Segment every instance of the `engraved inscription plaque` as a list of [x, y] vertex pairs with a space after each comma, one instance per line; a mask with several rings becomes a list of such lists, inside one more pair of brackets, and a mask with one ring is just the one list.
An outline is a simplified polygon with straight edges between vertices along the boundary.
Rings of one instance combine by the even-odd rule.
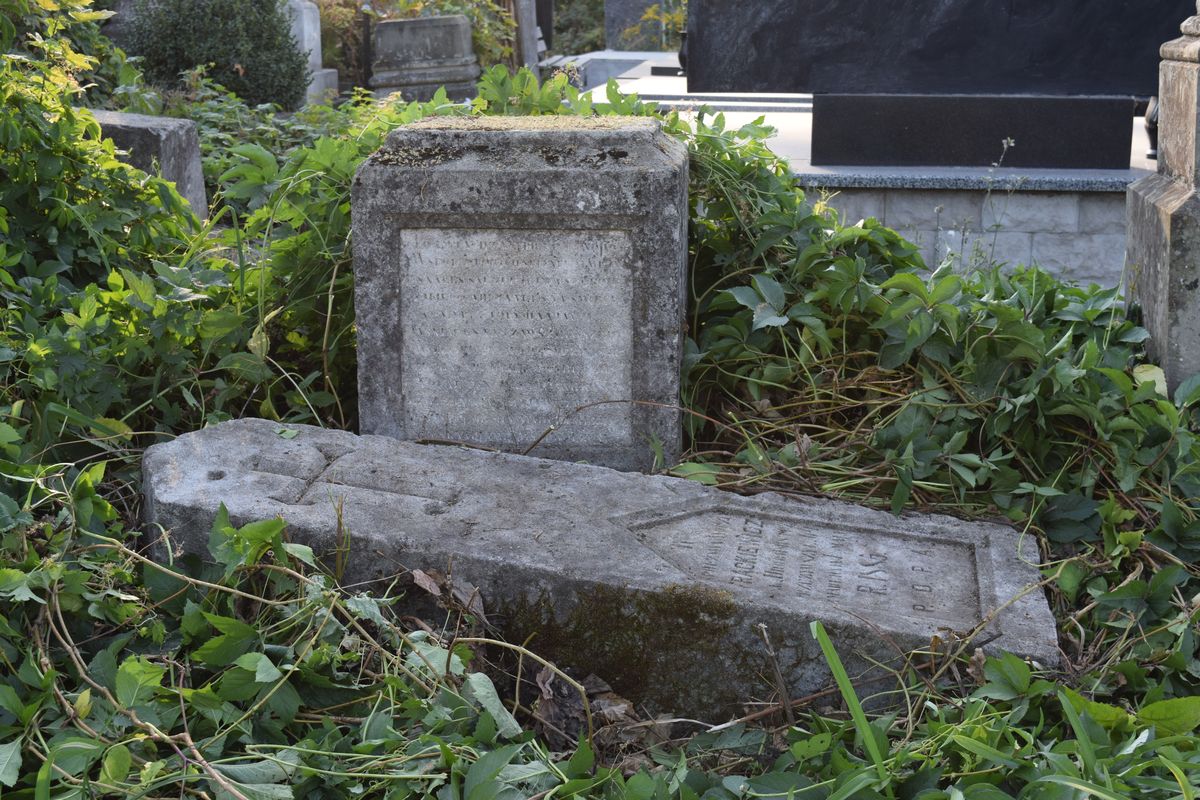
[[[404, 428], [422, 435], [502, 447], [526, 447], [576, 408], [594, 403], [631, 400], [632, 305], [631, 248], [628, 232], [605, 230], [408, 229], [400, 233], [401, 353]], [[613, 402], [578, 415], [562, 428], [559, 441], [577, 441], [605, 445], [631, 444], [630, 404]]]
[[981, 619], [980, 585], [974, 546], [964, 542], [885, 531], [870, 531], [791, 516], [745, 513], [730, 509], [715, 509], [692, 514], [679, 514], [633, 527], [646, 545], [697, 580], [732, 590], [743, 588], [766, 594], [785, 604], [816, 601], [839, 607], [903, 616], [961, 629], [970, 629]]

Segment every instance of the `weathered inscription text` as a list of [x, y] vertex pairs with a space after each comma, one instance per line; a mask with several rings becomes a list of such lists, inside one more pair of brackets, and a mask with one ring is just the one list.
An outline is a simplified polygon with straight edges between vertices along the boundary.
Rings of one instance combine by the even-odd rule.
[[[800, 519], [743, 514], [721, 510], [670, 519], [639, 530], [641, 539], [664, 558], [700, 580], [732, 588], [743, 587], [768, 590], [776, 599], [787, 601], [814, 599], [849, 608], [874, 608], [893, 614], [910, 615], [968, 629], [978, 622], [981, 611], [978, 593], [978, 577], [971, 547], [960, 543], [883, 532], [833, 528]], [[953, 580], [939, 580], [938, 576], [953, 575]]]
[[[414, 229], [402, 231], [400, 256], [403, 392], [407, 428], [427, 435], [502, 446], [528, 444], [571, 411], [592, 402], [631, 399], [632, 285], [629, 235], [622, 231], [441, 229]], [[630, 431], [628, 404], [613, 404], [574, 418], [559, 435], [595, 443], [625, 444]]]

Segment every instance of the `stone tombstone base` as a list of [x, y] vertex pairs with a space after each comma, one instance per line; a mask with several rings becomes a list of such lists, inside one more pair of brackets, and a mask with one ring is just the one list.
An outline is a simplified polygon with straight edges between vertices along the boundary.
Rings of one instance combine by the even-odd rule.
[[388, 20], [375, 24], [372, 36], [372, 75], [368, 84], [378, 98], [398, 92], [408, 101], [427, 101], [443, 85], [453, 101], [475, 96], [475, 82], [481, 71], [473, 49], [471, 23], [464, 14], [407, 19]]
[[1159, 145], [1158, 174], [1145, 177], [1130, 187], [1128, 197], [1128, 260], [1132, 273], [1133, 294], [1143, 307], [1143, 323], [1151, 335], [1147, 348], [1163, 367], [1171, 391], [1190, 376], [1200, 373], [1200, 201], [1197, 197], [1200, 175], [1200, 1], [1195, 16], [1182, 23], [1183, 37], [1164, 44], [1161, 51]]
[[183, 119], [99, 110], [90, 110], [103, 131], [102, 135], [113, 140], [117, 148], [129, 154], [123, 160], [146, 172], [160, 175], [166, 180], [174, 182], [180, 195], [187, 199], [197, 217], [205, 218], [208, 212], [206, 192], [203, 177], [197, 128], [195, 122]]
[[680, 374], [685, 310], [687, 231], [687, 155], [685, 146], [663, 133], [657, 119], [549, 117], [432, 118], [397, 129], [357, 173], [352, 192], [361, 429], [409, 440], [445, 440], [563, 460], [580, 460], [624, 470], [651, 469], [656, 446], [669, 464], [681, 453]]
[[1129, 183], [1123, 177], [1105, 180], [1103, 188], [1036, 190], [1013, 190], [987, 184], [954, 189], [887, 186], [888, 176], [880, 176], [877, 187], [823, 187], [821, 176], [797, 175], [798, 181], [812, 200], [821, 200], [838, 212], [844, 225], [853, 225], [866, 218], [874, 218], [897, 231], [918, 248], [931, 269], [952, 256], [962, 269], [997, 261], [1011, 267], [1036, 264], [1060, 278], [1086, 286], [1093, 283], [1105, 288], [1123, 285], [1126, 250], [1126, 191]]
[[[159, 544], [157, 558], [166, 562], [171, 551], [205, 554], [211, 525], [223, 502], [235, 524], [282, 516], [291, 541], [307, 544], [330, 562], [349, 534], [344, 584], [388, 580], [405, 569], [447, 570], [479, 587], [490, 619], [511, 642], [536, 632], [535, 649], [561, 665], [597, 674], [634, 703], [716, 722], [740, 711], [740, 703], [778, 696], [758, 624], [766, 624], [791, 698], [824, 689], [830, 674], [808, 627], [813, 619], [825, 623], [851, 674], [887, 679], [882, 666], [895, 667], [908, 651], [975, 631], [989, 654], [1007, 650], [1051, 666], [1059, 662], [1055, 624], [1039, 584], [1036, 542], [1007, 526], [921, 514], [901, 516], [827, 500], [791, 500], [776, 496], [741, 497], [685, 480], [462, 448], [428, 445], [258, 420], [240, 420], [217, 425], [150, 448], [144, 458], [147, 523], [165, 528], [170, 550]], [[893, 688], [883, 680], [865, 686], [867, 693]]]

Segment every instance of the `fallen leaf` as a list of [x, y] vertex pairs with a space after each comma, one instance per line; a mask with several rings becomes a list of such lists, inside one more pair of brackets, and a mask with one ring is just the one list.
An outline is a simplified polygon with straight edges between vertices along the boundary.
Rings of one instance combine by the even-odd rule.
[[413, 582], [428, 593], [436, 597], [441, 597], [442, 593], [441, 589], [437, 581], [424, 571], [415, 568], [412, 572]]

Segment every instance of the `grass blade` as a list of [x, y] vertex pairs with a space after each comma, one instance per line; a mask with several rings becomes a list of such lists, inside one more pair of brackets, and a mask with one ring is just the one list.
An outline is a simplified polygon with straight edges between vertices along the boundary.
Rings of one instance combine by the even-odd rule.
[[812, 634], [819, 644], [852, 717], [854, 723], [875, 766], [880, 780], [886, 780], [887, 772], [877, 741], [855, 692], [853, 685], [821, 621], [813, 621], [810, 627]]

